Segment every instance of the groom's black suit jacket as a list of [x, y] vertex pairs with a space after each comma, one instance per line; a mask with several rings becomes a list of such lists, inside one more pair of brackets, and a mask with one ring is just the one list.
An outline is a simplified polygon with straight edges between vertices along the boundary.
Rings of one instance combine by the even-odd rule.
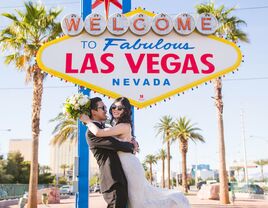
[[[101, 138], [94, 135], [89, 131], [87, 133], [87, 141], [93, 154], [96, 159], [100, 169], [100, 181], [101, 191], [104, 192], [108, 191], [114, 184], [119, 183], [123, 185], [127, 189], [127, 183], [126, 178], [123, 171], [120, 160], [118, 156], [117, 151], [130, 152], [132, 153], [134, 148], [133, 144], [126, 142], [121, 142], [112, 137], [105, 137]], [[100, 128], [105, 128], [100, 123], [94, 123]]]

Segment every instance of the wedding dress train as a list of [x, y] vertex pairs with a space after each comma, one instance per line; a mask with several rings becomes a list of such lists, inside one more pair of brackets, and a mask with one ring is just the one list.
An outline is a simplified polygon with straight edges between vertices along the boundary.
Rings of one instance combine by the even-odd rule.
[[138, 158], [134, 155], [130, 153], [118, 152], [119, 157], [128, 183], [128, 208], [189, 208], [190, 206], [188, 201], [186, 197], [182, 193], [177, 190], [170, 190], [158, 188], [153, 186], [149, 183], [145, 177], [143, 167], [141, 163]]

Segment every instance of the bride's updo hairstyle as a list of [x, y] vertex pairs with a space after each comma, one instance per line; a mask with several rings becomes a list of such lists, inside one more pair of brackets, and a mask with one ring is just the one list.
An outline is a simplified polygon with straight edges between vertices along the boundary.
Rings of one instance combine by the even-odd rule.
[[[119, 97], [114, 101], [109, 110], [109, 112], [111, 116], [111, 125], [113, 125], [114, 119], [114, 118], [112, 114], [112, 107], [115, 103], [119, 103], [124, 107], [123, 111], [121, 115], [116, 122], [116, 124], [123, 123], [128, 123], [133, 127], [132, 124], [131, 115], [132, 115], [131, 106], [131, 105], [129, 101], [126, 97]], [[133, 136], [133, 132], [132, 131], [132, 134]], [[133, 128], [132, 127], [132, 130], [133, 131]]]

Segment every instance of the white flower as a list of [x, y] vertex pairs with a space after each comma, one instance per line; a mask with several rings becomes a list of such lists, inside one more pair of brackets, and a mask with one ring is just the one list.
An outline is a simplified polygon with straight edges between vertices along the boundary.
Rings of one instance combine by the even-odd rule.
[[79, 110], [80, 109], [80, 105], [78, 104], [74, 104], [74, 108], [75, 110]]
[[88, 100], [88, 98], [87, 97], [83, 97], [78, 100], [79, 105], [83, 105], [82, 106], [86, 104], [87, 104]]
[[73, 105], [75, 105], [77, 102], [75, 96], [74, 96], [70, 98], [69, 103]]
[[62, 111], [64, 115], [68, 115], [68, 111], [67, 113], [66, 108], [64, 105]]

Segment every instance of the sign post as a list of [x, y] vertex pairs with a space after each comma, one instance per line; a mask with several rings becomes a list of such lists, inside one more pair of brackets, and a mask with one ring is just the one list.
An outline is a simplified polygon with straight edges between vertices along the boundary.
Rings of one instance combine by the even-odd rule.
[[[79, 119], [78, 124], [78, 191], [76, 194], [76, 208], [80, 208], [84, 207], [87, 208], [89, 205], [89, 162], [90, 164], [89, 155], [89, 149], [86, 140], [86, 126], [82, 124], [82, 123]], [[84, 21], [87, 15], [91, 13], [91, 0], [81, 0], [81, 15]], [[78, 91], [86, 95], [90, 96], [90, 90], [79, 86]]]

